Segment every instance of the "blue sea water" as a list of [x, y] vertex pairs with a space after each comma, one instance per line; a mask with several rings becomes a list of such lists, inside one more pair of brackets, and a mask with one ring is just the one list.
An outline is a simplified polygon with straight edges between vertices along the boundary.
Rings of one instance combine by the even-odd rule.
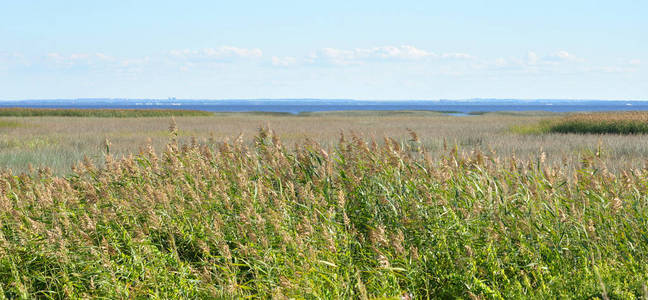
[[0, 101], [0, 107], [62, 108], [97, 109], [172, 109], [199, 110], [215, 112], [280, 112], [296, 114], [303, 112], [334, 111], [365, 110], [417, 110], [455, 112], [457, 114], [465, 114], [479, 112], [510, 111], [537, 111], [560, 112], [595, 111], [625, 111], [648, 110], [648, 101], [573, 100], [531, 100], [499, 99], [482, 99], [455, 101], [451, 100], [375, 101], [351, 100], [299, 99], [215, 100], [137, 99], [59, 99], [51, 100]]

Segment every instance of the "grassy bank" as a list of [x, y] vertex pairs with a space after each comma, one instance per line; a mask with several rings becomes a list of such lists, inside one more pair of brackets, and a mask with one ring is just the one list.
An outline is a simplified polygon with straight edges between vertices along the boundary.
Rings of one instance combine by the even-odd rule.
[[152, 109], [58, 109], [36, 108], [0, 108], [0, 117], [83, 117], [119, 118], [159, 117], [184, 116], [212, 116], [213, 113], [203, 111], [191, 110]]
[[233, 142], [178, 144], [172, 140], [163, 154], [144, 146], [142, 154], [121, 159], [108, 158], [104, 169], [88, 161], [78, 165], [71, 176], [57, 177], [44, 170], [32, 175], [0, 174], [0, 292], [9, 298], [26, 297], [70, 298], [77, 297], [135, 298], [149, 296], [164, 298], [244, 297], [349, 298], [397, 297], [468, 298], [591, 298], [630, 299], [645, 296], [648, 282], [648, 185], [644, 168], [630, 168], [615, 174], [608, 171], [598, 156], [586, 156], [575, 170], [547, 165], [543, 153], [531, 160], [486, 155], [478, 151], [466, 155], [451, 147], [434, 156], [424, 151], [416, 134], [403, 144], [388, 139], [378, 144], [353, 136], [343, 136], [330, 148], [323, 149], [315, 142], [303, 142], [293, 149], [283, 146], [278, 136], [264, 128], [250, 145], [232, 137]]

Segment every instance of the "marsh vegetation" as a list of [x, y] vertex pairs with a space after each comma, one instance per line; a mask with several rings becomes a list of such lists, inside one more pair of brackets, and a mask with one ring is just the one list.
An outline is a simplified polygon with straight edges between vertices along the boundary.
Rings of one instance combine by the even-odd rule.
[[209, 116], [213, 113], [203, 111], [193, 110], [150, 109], [63, 109], [32, 108], [0, 108], [0, 117], [88, 117], [111, 118], [135, 118], [185, 116]]
[[[42, 167], [25, 168], [26, 173], [4, 170], [0, 175], [0, 293], [7, 297], [83, 298], [92, 297], [117, 298], [228, 298], [232, 297], [287, 298], [374, 298], [379, 297], [450, 298], [591, 298], [634, 299], [648, 296], [648, 184], [643, 135], [520, 134], [511, 132], [511, 126], [540, 123], [546, 117], [490, 114], [472, 117], [454, 117], [418, 112], [378, 116], [267, 116], [256, 114], [225, 114], [207, 117], [133, 119], [55, 118], [6, 118], [3, 140], [3, 152], [30, 149], [32, 154], [42, 153]], [[88, 157], [67, 157], [75, 166], [62, 172], [46, 167], [58, 158], [51, 150]]]
[[[181, 142], [188, 142], [193, 137], [202, 142], [232, 139], [240, 136], [244, 142], [250, 144], [259, 127], [266, 126], [272, 128], [288, 147], [301, 143], [308, 137], [328, 149], [334, 147], [341, 132], [352, 133], [367, 139], [373, 138], [379, 141], [386, 136], [402, 142], [408, 139], [408, 129], [417, 132], [423, 145], [429, 153], [439, 154], [444, 144], [456, 145], [465, 149], [476, 149], [501, 156], [509, 156], [514, 153], [521, 158], [535, 157], [541, 150], [546, 153], [548, 162], [573, 166], [580, 161], [585, 153], [602, 149], [602, 157], [612, 170], [641, 165], [648, 154], [648, 139], [645, 135], [591, 134], [568, 134], [545, 132], [537, 129], [547, 120], [560, 119], [564, 116], [542, 113], [491, 113], [475, 116], [457, 117], [435, 112], [406, 111], [402, 112], [328, 112], [297, 115], [254, 113], [219, 113], [196, 117], [175, 117], [179, 129], [178, 138]], [[63, 174], [69, 171], [72, 165], [86, 156], [101, 165], [106, 152], [105, 139], [109, 139], [111, 154], [116, 157], [140, 152], [142, 146], [149, 143], [158, 151], [163, 150], [168, 140], [167, 128], [171, 117], [126, 118], [68, 117], [1, 117], [0, 122], [0, 167], [9, 168], [16, 172], [28, 171], [30, 164], [33, 168], [48, 167], [56, 174]]]

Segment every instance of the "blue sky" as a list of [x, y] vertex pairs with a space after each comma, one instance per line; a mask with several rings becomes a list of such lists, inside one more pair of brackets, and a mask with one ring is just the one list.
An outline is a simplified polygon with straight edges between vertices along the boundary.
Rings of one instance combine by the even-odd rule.
[[310, 1], [21, 1], [1, 0], [0, 5], [0, 99], [108, 97], [146, 98], [345, 98], [368, 99], [563, 98], [572, 99], [648, 99], [648, 0], [593, 1], [321, 1], [314, 3]]

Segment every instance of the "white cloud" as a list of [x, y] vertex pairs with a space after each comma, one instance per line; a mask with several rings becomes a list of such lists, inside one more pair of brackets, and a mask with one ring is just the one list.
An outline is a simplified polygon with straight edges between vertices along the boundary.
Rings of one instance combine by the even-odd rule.
[[172, 50], [162, 55], [138, 57], [126, 57], [116, 58], [103, 53], [82, 53], [64, 54], [56, 52], [48, 53], [41, 62], [57, 68], [78, 68], [107, 71], [122, 74], [133, 74], [149, 70], [163, 68], [179, 68], [183, 70], [190, 70], [200, 68], [212, 68], [215, 64], [240, 59], [254, 59], [264, 55], [260, 49], [251, 49], [226, 46], [223, 47], [199, 49]]
[[573, 58], [573, 55], [570, 54], [566, 51], [562, 50], [557, 52], [556, 52], [550, 55], [550, 57], [556, 58], [559, 59], [569, 59]]
[[475, 59], [475, 57], [469, 54], [463, 53], [445, 53], [440, 56], [441, 58], [454, 59]]
[[538, 56], [535, 52], [531, 51], [529, 51], [527, 55], [527, 63], [530, 65], [535, 65], [538, 61]]
[[110, 62], [114, 60], [113, 58], [105, 54], [101, 53], [77, 53], [68, 55], [64, 55], [57, 53], [48, 53], [46, 56], [47, 60], [55, 63], [61, 65], [69, 66], [80, 65], [92, 65], [100, 63]]
[[163, 60], [147, 57], [133, 57], [119, 58], [103, 53], [82, 53], [64, 54], [53, 52], [45, 55], [43, 59], [35, 61], [53, 69], [74, 70], [92, 73], [110, 74], [112, 76], [131, 76], [151, 70], [152, 66], [162, 65]]
[[153, 60], [149, 57], [143, 57], [145, 58], [127, 59], [121, 60], [118, 62], [119, 66], [124, 67], [139, 67]]
[[411, 59], [418, 59], [428, 57], [435, 56], [435, 54], [431, 52], [413, 47], [408, 45], [398, 47], [390, 46], [373, 48], [366, 51], [368, 55], [374, 55], [381, 58], [388, 58]]
[[314, 57], [318, 57], [333, 63], [342, 65], [355, 64], [371, 60], [416, 60], [431, 57], [436, 57], [437, 55], [431, 52], [407, 45], [401, 46], [387, 46], [368, 48], [358, 48], [350, 50], [337, 49], [333, 48], [325, 48], [320, 50]]
[[559, 62], [581, 62], [584, 60], [566, 51], [562, 50], [559, 51], [550, 54], [543, 59], [544, 62], [554, 63]]
[[173, 57], [190, 60], [217, 60], [237, 58], [260, 58], [263, 54], [262, 50], [257, 48], [251, 49], [228, 46], [224, 46], [216, 48], [193, 49], [173, 50], [168, 53]]
[[272, 56], [268, 59], [260, 59], [264, 54], [260, 49], [225, 46], [216, 48], [192, 49], [165, 51], [157, 55], [138, 57], [116, 57], [103, 53], [81, 53], [65, 54], [53, 52], [43, 56], [24, 57], [17, 54], [0, 52], [0, 70], [16, 70], [21, 67], [39, 65], [51, 69], [55, 69], [94, 72], [105, 74], [147, 74], [179, 71], [208, 73], [231, 67], [237, 68], [242, 65], [251, 68], [263, 66], [270, 66], [286, 68], [313, 65], [336, 65], [343, 66], [354, 65], [367, 71], [393, 67], [423, 74], [436, 74], [457, 76], [467, 74], [485, 74], [490, 72], [502, 74], [572, 74], [626, 72], [636, 72], [642, 62], [637, 59], [619, 58], [617, 65], [604, 66], [587, 61], [565, 50], [548, 53], [540, 53], [529, 51], [516, 57], [482, 58], [459, 52], [437, 53], [407, 45], [349, 49], [325, 48], [303, 56]]
[[464, 53], [449, 53], [437, 54], [433, 52], [408, 45], [400, 46], [385, 46], [369, 48], [357, 48], [349, 50], [332, 48], [324, 48], [315, 53], [311, 54], [310, 59], [313, 62], [318, 60], [340, 65], [348, 65], [359, 64], [372, 61], [414, 61], [428, 59], [451, 59], [455, 60], [476, 59], [472, 55]]
[[[213, 48], [171, 50], [162, 55], [142, 57], [124, 57], [118, 58], [102, 53], [83, 53], [63, 54], [55, 52], [50, 53], [45, 56], [45, 62], [62, 67], [93, 67], [112, 68], [120, 70], [139, 70], [152, 64], [180, 69], [186, 71], [197, 69], [209, 69], [223, 67], [222, 63], [234, 63], [245, 59], [253, 61], [263, 56], [262, 50], [257, 48], [243, 48], [228, 46]], [[426, 50], [407, 45], [401, 46], [385, 46], [369, 48], [356, 48], [351, 50], [332, 48], [325, 48], [304, 56], [272, 56], [270, 60], [271, 66], [282, 67], [288, 67], [302, 65], [323, 64], [346, 65], [357, 65], [367, 63], [385, 61], [397, 62], [402, 61], [448, 60], [472, 60], [478, 62], [474, 56], [464, 53], [445, 53], [439, 54]]]
[[356, 51], [350, 50], [343, 50], [331, 48], [325, 48], [321, 50], [317, 56], [321, 56], [335, 63], [342, 64], [346, 64], [350, 63], [358, 58]]
[[560, 67], [575, 66], [585, 61], [585, 60], [566, 51], [563, 50], [540, 56], [535, 51], [528, 51], [526, 57], [499, 58], [494, 61], [483, 61], [484, 65], [489, 65], [499, 69], [517, 70], [538, 72], [542, 71], [555, 70]]
[[499, 72], [515, 74], [577, 74], [600, 73], [630, 73], [638, 71], [637, 65], [642, 63], [636, 59], [630, 60], [622, 60], [620, 64], [616, 65], [598, 65], [566, 51], [562, 50], [556, 52], [540, 55], [530, 50], [525, 57], [519, 57], [499, 58], [491, 60], [478, 60], [473, 65], [472, 72], [478, 72], [481, 70], [489, 72]]
[[285, 67], [292, 66], [298, 64], [298, 59], [294, 57], [286, 56], [288, 57], [280, 57], [275, 56], [271, 57], [272, 65], [277, 66]]
[[177, 68], [184, 72], [191, 71], [206, 71], [218, 68], [222, 68], [224, 63], [231, 64], [240, 63], [244, 61], [252, 60], [253, 61], [263, 56], [262, 50], [255, 48], [242, 48], [230, 46], [222, 46], [215, 48], [192, 49], [174, 50], [169, 51], [167, 56], [162, 58], [162, 63], [173, 68]]

